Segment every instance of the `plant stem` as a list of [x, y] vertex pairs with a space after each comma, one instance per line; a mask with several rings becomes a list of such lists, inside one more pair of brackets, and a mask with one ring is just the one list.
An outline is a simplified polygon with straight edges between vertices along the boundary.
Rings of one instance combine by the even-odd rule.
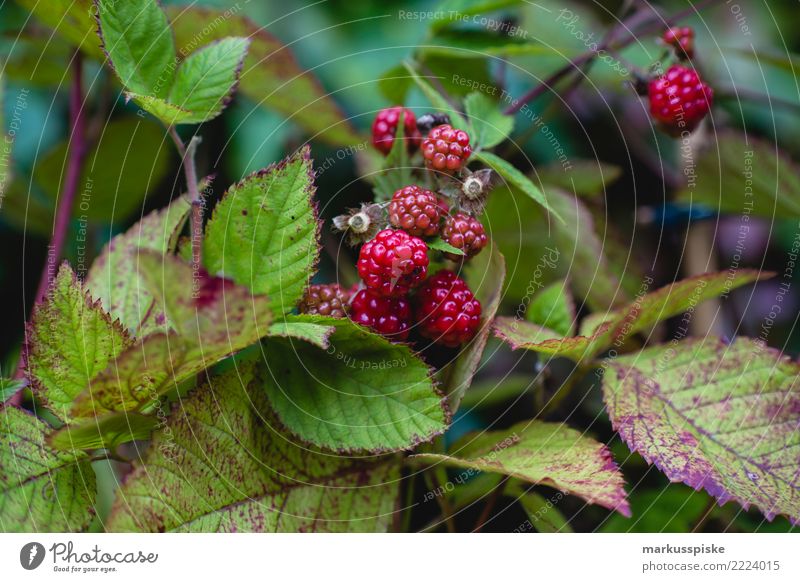
[[441, 491], [441, 495], [436, 495], [437, 501], [439, 504], [442, 515], [442, 519], [447, 527], [448, 532], [455, 533], [455, 525], [452, 519], [453, 509], [448, 499], [446, 499], [445, 492], [435, 474], [435, 468], [424, 472], [426, 483], [431, 490], [436, 491]]
[[504, 489], [510, 478], [506, 477], [495, 487], [490, 496], [473, 529], [473, 533], [478, 533], [486, 523], [489, 517]]
[[195, 134], [186, 147], [174, 126], [170, 126], [168, 131], [182, 159], [182, 165], [187, 183], [187, 190], [189, 194], [192, 208], [191, 217], [191, 234], [192, 268], [196, 275], [202, 267], [202, 236], [204, 201], [199, 192], [195, 158], [196, 150], [202, 139]]
[[73, 70], [73, 80], [70, 90], [69, 106], [71, 131], [66, 175], [63, 188], [60, 194], [54, 222], [54, 228], [50, 244], [48, 248], [48, 255], [40, 279], [35, 298], [34, 306], [42, 300], [55, 277], [58, 261], [62, 258], [64, 244], [69, 227], [75, 196], [77, 192], [83, 160], [86, 152], [85, 135], [84, 108], [82, 85], [82, 54], [77, 50], [72, 62]]
[[651, 13], [640, 10], [634, 13], [623, 26], [625, 31], [621, 38], [617, 39], [617, 34], [609, 34], [605, 42], [601, 43], [595, 51], [588, 51], [578, 56], [541, 83], [531, 89], [505, 109], [504, 113], [509, 116], [515, 113], [528, 103], [534, 100], [552, 88], [552, 85], [556, 83], [573, 72], [580, 71], [583, 66], [595, 59], [600, 52], [607, 50], [612, 46], [617, 50], [623, 49], [636, 41], [639, 37], [651, 34], [662, 28], [666, 28], [716, 2], [720, 2], [723, 0], [700, 0], [697, 4], [676, 13], [667, 19], [661, 20], [654, 25], [646, 28], [638, 33], [631, 29], [650, 19]]
[[[30, 317], [36, 305], [43, 300], [56, 274], [58, 263], [62, 256], [81, 172], [82, 165], [86, 150], [83, 89], [82, 84], [83, 57], [80, 51], [76, 51], [72, 59], [73, 77], [69, 95], [70, 136], [66, 175], [62, 189], [60, 192], [54, 220], [54, 227], [45, 263], [42, 270], [33, 304], [30, 311]], [[15, 376], [20, 379], [24, 374], [24, 353], [21, 352]], [[9, 399], [9, 403], [20, 406], [24, 391], [19, 391]]]

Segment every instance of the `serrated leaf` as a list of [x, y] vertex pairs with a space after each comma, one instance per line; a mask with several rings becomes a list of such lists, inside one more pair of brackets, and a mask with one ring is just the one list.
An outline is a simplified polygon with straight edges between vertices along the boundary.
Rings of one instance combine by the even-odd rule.
[[469, 125], [461, 113], [440, 93], [428, 82], [428, 80], [419, 75], [412, 63], [404, 61], [404, 66], [419, 89], [435, 109], [450, 116], [451, 124], [453, 127], [464, 130], [469, 130]]
[[169, 126], [177, 125], [185, 123], [192, 123], [195, 114], [190, 111], [161, 98], [147, 95], [128, 92], [126, 95], [126, 99], [135, 101], [140, 107], [158, 119], [163, 123]]
[[336, 331], [335, 327], [331, 326], [304, 320], [304, 316], [297, 317], [291, 316], [287, 316], [283, 321], [275, 322], [270, 326], [268, 335], [271, 337], [281, 337], [302, 340], [310, 343], [322, 349], [328, 349], [330, 345], [330, 336]]
[[659, 346], [613, 361], [603, 380], [604, 399], [614, 427], [629, 447], [659, 468], [670, 480], [682, 482], [697, 490], [705, 489], [722, 504], [733, 499], [746, 509], [751, 505], [758, 507], [770, 521], [778, 514], [785, 514], [796, 523], [800, 520], [800, 487], [797, 476], [800, 459], [800, 390], [798, 386], [800, 366], [776, 350], [766, 347], [758, 340], [739, 338], [731, 344], [712, 338], [686, 340], [677, 346]]
[[168, 322], [160, 322], [162, 331], [148, 335], [124, 351], [91, 381], [87, 389], [77, 397], [71, 411], [73, 417], [83, 417], [118, 411], [146, 411], [163, 396], [178, 389], [182, 382], [236, 352], [252, 344], [268, 332], [272, 316], [265, 295], [253, 295], [245, 288], [224, 279], [194, 273], [191, 265], [171, 256], [165, 256], [149, 251], [141, 251], [139, 256], [140, 274], [160, 309], [165, 310], [168, 321], [178, 332], [168, 329]]
[[136, 467], [120, 490], [108, 526], [110, 531], [198, 531], [207, 532], [386, 531], [390, 525], [399, 486], [399, 465], [394, 458], [373, 462], [334, 456], [295, 442], [281, 430], [270, 413], [263, 387], [269, 376], [262, 364], [245, 360], [227, 374], [210, 378], [209, 382], [197, 388], [173, 413], [168, 423], [169, 433], [157, 433], [144, 462]]
[[99, 299], [104, 308], [126, 328], [137, 336], [142, 337], [161, 328], [163, 324], [163, 311], [154, 308], [152, 294], [144, 284], [139, 263], [139, 254], [146, 249], [164, 255], [175, 250], [178, 237], [191, 208], [188, 198], [184, 196], [176, 199], [168, 207], [152, 212], [124, 233], [113, 238], [93, 263], [88, 273], [86, 285], [92, 294]]
[[566, 280], [561, 280], [543, 288], [534, 294], [525, 312], [526, 319], [531, 322], [550, 329], [563, 336], [571, 335], [577, 318], [574, 300]]
[[[578, 361], [592, 358], [612, 344], [620, 345], [629, 337], [639, 332], [648, 330], [657, 323], [694, 308], [698, 303], [724, 294], [734, 289], [772, 275], [742, 268], [733, 274], [726, 272], [707, 274], [682, 280], [642, 296], [632, 303], [609, 313], [591, 336], [578, 336], [559, 339], [542, 339], [538, 326], [527, 328], [518, 320], [508, 317], [498, 317], [495, 323], [495, 334], [516, 349], [521, 348], [552, 355], [565, 357]], [[529, 328], [531, 333], [525, 334]]]
[[[108, 222], [119, 222], [127, 219], [137, 210], [141, 211], [146, 194], [160, 184], [169, 171], [170, 151], [162, 128], [150, 121], [144, 122], [137, 119], [126, 118], [113, 121], [104, 127], [98, 140], [87, 153], [82, 166], [79, 191], [81, 195], [76, 198], [73, 212], [77, 217]], [[51, 225], [62, 182], [66, 177], [68, 142], [64, 141], [51, 150], [37, 162], [33, 177], [49, 198], [48, 218]]]
[[50, 449], [45, 443], [45, 435], [49, 427], [43, 422], [20, 408], [6, 405], [0, 407], [0, 473], [0, 529], [4, 532], [69, 532], [82, 530], [91, 522], [96, 491], [94, 472], [85, 454], [78, 452], [60, 452]]
[[444, 463], [449, 466], [508, 475], [533, 484], [544, 484], [581, 497], [589, 503], [596, 504], [629, 516], [630, 512], [624, 489], [624, 480], [608, 449], [602, 444], [561, 423], [549, 423], [538, 421], [523, 421], [504, 431], [488, 431], [467, 436], [455, 444], [449, 454], [426, 454], [412, 455], [411, 459], [428, 464]]
[[441, 395], [436, 392], [427, 366], [406, 346], [392, 343], [346, 319], [305, 316], [302, 320], [335, 327], [337, 331], [330, 337], [330, 346], [325, 350], [276, 337], [266, 338], [263, 342], [264, 357], [271, 374], [265, 386], [268, 397], [282, 424], [303, 440], [317, 446], [341, 452], [361, 450], [382, 451], [408, 449], [441, 433], [447, 428], [448, 414]]
[[50, 446], [57, 450], [69, 451], [107, 448], [111, 450], [121, 444], [135, 440], [149, 439], [154, 429], [159, 426], [161, 420], [154, 416], [147, 416], [131, 412], [106, 414], [90, 419], [83, 419], [65, 426], [49, 435], [47, 441]]
[[[345, 113], [312, 73], [301, 68], [291, 50], [261, 26], [236, 11], [195, 6], [172, 5], [165, 7], [176, 37], [176, 44], [188, 51], [197, 49], [198, 37], [205, 42], [226, 37], [243, 37], [250, 40], [250, 46], [242, 70], [238, 91], [255, 103], [275, 110], [303, 128], [316, 139], [335, 144], [350, 146], [364, 140], [353, 127]], [[213, 28], [206, 25], [213, 22]]]
[[800, 217], [800, 167], [774, 144], [732, 130], [721, 133], [714, 141], [714, 146], [699, 155], [694, 170], [697, 179], [677, 194], [677, 199], [690, 204], [702, 204], [718, 212], [740, 215], [745, 212], [770, 219]]
[[429, 249], [437, 250], [442, 252], [451, 253], [455, 255], [463, 256], [465, 254], [462, 249], [457, 248], [451, 245], [439, 237], [434, 238], [426, 241]]
[[567, 192], [576, 194], [583, 197], [592, 198], [603, 197], [607, 187], [618, 180], [622, 174], [622, 168], [596, 160], [590, 160], [572, 159], [567, 170], [562, 163], [555, 163], [536, 169], [536, 173], [540, 181], [547, 186], [553, 186]]
[[383, 163], [382, 169], [374, 178], [375, 185], [374, 190], [376, 203], [390, 200], [396, 191], [412, 183], [412, 168], [408, 151], [408, 146], [405, 140], [405, 112], [403, 108], [399, 116], [394, 140], [390, 151]]
[[475, 144], [473, 148], [490, 148], [504, 141], [510, 134], [514, 126], [514, 118], [503, 114], [499, 107], [498, 103], [483, 93], [473, 92], [466, 97], [464, 102], [466, 115], [471, 127], [470, 135]]
[[232, 97], [249, 45], [248, 38], [230, 37], [218, 40], [195, 51], [182, 61], [177, 71], [169, 96], [169, 101], [190, 112], [192, 116], [182, 121], [185, 123], [201, 123], [212, 119], [220, 114]]
[[95, 0], [95, 4], [100, 34], [104, 49], [122, 83], [130, 92], [155, 97], [166, 97], [173, 82], [177, 58], [172, 31], [162, 10], [156, 0]]
[[63, 263], [49, 291], [42, 302], [34, 310], [26, 336], [26, 345], [23, 351], [26, 361], [26, 372], [33, 390], [46, 406], [60, 418], [66, 418], [66, 413], [76, 396], [88, 386], [93, 378], [130, 344], [130, 339], [124, 329], [115, 321], [90, 297], [68, 265]]
[[485, 163], [499, 175], [508, 185], [521, 191], [539, 204], [559, 220], [562, 224], [566, 224], [564, 219], [551, 205], [540, 189], [526, 176], [507, 161], [490, 152], [484, 151], [474, 152], [472, 157]]
[[315, 269], [319, 255], [318, 232], [319, 228], [313, 198], [315, 190], [310, 149], [306, 145], [299, 152], [277, 164], [254, 174], [228, 189], [207, 224], [204, 242], [204, 261], [209, 272], [222, 273], [239, 284], [247, 286], [256, 294], [268, 294], [274, 314], [285, 314], [294, 309]]
[[506, 274], [505, 259], [492, 241], [482, 252], [468, 262], [462, 275], [475, 295], [481, 303], [482, 309], [481, 325], [472, 341], [463, 347], [455, 359], [439, 371], [438, 376], [445, 386], [450, 409], [454, 412], [458, 410], [464, 395], [471, 384], [480, 363], [502, 295], [503, 284]]
[[80, 47], [82, 51], [94, 58], [99, 59], [105, 58], [97, 39], [95, 18], [92, 16], [93, 0], [49, 0], [45, 2], [38, 0], [15, 0], [38, 18], [43, 23], [57, 31], [59, 35], [75, 46]]

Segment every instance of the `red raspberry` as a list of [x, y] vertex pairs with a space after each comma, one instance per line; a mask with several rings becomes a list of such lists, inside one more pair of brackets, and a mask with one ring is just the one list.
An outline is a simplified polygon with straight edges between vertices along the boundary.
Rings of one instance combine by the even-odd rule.
[[473, 295], [466, 283], [450, 270], [441, 270], [427, 280], [420, 289], [414, 300], [414, 317], [419, 327], [421, 335], [445, 346], [456, 347], [472, 339], [480, 326], [481, 304]]
[[393, 340], [402, 341], [407, 339], [412, 321], [412, 316], [410, 302], [405, 297], [382, 297], [370, 290], [364, 289], [355, 294], [350, 307], [350, 316], [353, 321]]
[[389, 205], [389, 221], [394, 227], [402, 229], [412, 235], [419, 237], [436, 235], [439, 231], [440, 222], [442, 213], [439, 201], [436, 195], [432, 192], [415, 185], [411, 185], [396, 191]]
[[442, 239], [450, 245], [464, 251], [464, 257], [450, 253], [445, 253], [446, 258], [457, 261], [475, 256], [487, 245], [488, 241], [483, 225], [477, 218], [463, 212], [459, 212], [454, 215], [447, 217], [445, 223], [442, 234]]
[[419, 145], [422, 139], [421, 135], [417, 127], [417, 122], [414, 113], [410, 110], [397, 105], [380, 111], [377, 115], [372, 126], [372, 141], [374, 146], [385, 155], [388, 155], [392, 148], [394, 141], [401, 111], [404, 111], [404, 139], [410, 152], [416, 149]]
[[694, 54], [694, 30], [690, 27], [672, 27], [663, 34], [662, 39], [664, 43], [677, 49], [677, 55], [681, 58], [686, 57], [693, 58]]
[[401, 230], [386, 229], [379, 232], [373, 239], [362, 246], [357, 264], [359, 275], [367, 287], [382, 296], [399, 296], [407, 294], [411, 288], [418, 286], [426, 277], [429, 260], [427, 254], [428, 247], [424, 241]]
[[666, 74], [651, 81], [648, 90], [651, 113], [669, 135], [677, 136], [686, 131], [690, 132], [696, 128], [708, 112], [713, 101], [713, 90], [705, 84], [694, 70], [680, 65], [673, 65], [667, 70]]
[[472, 152], [469, 135], [465, 131], [455, 129], [447, 123], [433, 128], [422, 144], [422, 152], [427, 166], [435, 170], [451, 173], [459, 170], [464, 167]]
[[352, 292], [343, 288], [337, 284], [315, 284], [308, 287], [298, 306], [299, 312], [304, 314], [321, 315], [335, 317], [345, 317], [349, 301], [352, 296]]

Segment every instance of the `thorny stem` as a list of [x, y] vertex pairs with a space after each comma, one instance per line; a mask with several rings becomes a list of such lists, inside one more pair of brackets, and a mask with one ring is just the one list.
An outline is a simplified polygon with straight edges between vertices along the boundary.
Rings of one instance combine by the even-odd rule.
[[[31, 312], [36, 305], [42, 301], [56, 275], [58, 263], [62, 256], [80, 178], [83, 161], [86, 151], [83, 89], [82, 84], [83, 58], [80, 51], [76, 51], [72, 61], [73, 75], [69, 96], [70, 138], [66, 174], [63, 187], [60, 193], [54, 221], [54, 227], [45, 263], [43, 267]], [[16, 406], [22, 403], [23, 391], [19, 391], [8, 401]], [[15, 377], [19, 378], [23, 376], [24, 358], [22, 354], [19, 360]]]
[[190, 140], [189, 144], [185, 146], [174, 126], [170, 126], [168, 131], [181, 157], [192, 209], [191, 216], [191, 237], [192, 267], [195, 273], [198, 273], [202, 265], [202, 233], [204, 201], [199, 193], [195, 157], [196, 150], [202, 139], [195, 134]]
[[636, 11], [624, 26], [625, 32], [619, 40], [616, 34], [608, 35], [606, 41], [601, 43], [595, 51], [588, 51], [576, 57], [563, 67], [515, 101], [503, 112], [507, 115], [512, 115], [526, 105], [551, 89], [554, 84], [574, 72], [580, 71], [583, 66], [594, 60], [599, 53], [612, 47], [616, 50], [622, 49], [634, 43], [640, 35], [648, 35], [662, 28], [666, 28], [720, 0], [700, 0], [698, 3], [650, 26], [639, 32], [638, 34], [631, 30], [635, 26], [643, 19], [649, 20], [652, 16], [649, 12]]

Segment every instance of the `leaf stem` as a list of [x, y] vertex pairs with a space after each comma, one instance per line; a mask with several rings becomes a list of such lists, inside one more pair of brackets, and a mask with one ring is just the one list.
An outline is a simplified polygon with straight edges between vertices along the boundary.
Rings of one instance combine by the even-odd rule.
[[202, 236], [204, 201], [199, 191], [195, 159], [196, 150], [202, 139], [197, 135], [193, 135], [188, 145], [184, 145], [174, 126], [169, 126], [168, 131], [181, 157], [188, 191], [192, 208], [191, 217], [191, 236], [192, 266], [196, 275], [202, 267]]
[[491, 513], [495, 506], [509, 480], [509, 477], [505, 477], [501, 482], [496, 485], [486, 503], [473, 529], [473, 533], [478, 533], [487, 522]]

